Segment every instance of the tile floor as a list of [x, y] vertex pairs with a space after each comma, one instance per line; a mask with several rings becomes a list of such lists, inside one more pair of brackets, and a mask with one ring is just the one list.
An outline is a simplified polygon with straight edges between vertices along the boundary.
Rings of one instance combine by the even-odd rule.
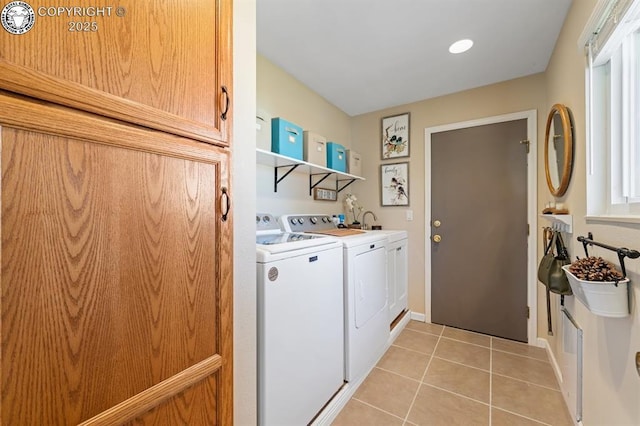
[[454, 425], [524, 426], [547, 425], [573, 425], [545, 350], [524, 344], [443, 326], [410, 321], [334, 422], [333, 426]]

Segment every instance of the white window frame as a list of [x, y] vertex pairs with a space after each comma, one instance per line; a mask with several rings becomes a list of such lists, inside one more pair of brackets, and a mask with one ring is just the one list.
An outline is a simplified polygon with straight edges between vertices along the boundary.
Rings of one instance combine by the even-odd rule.
[[586, 74], [587, 148], [587, 218], [613, 222], [640, 223], [640, 121], [636, 118], [640, 112], [640, 31], [639, 27], [640, 9], [640, 0], [601, 0], [597, 5], [579, 40], [579, 46], [585, 48], [587, 60]]

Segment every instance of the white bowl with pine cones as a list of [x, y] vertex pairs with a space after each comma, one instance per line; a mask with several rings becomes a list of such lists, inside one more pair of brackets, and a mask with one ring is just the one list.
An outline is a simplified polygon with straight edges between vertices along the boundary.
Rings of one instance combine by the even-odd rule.
[[628, 292], [628, 286], [629, 280], [611, 263], [599, 257], [593, 256], [576, 260], [572, 264], [563, 266], [574, 295], [594, 314], [607, 317], [625, 317], [629, 315]]

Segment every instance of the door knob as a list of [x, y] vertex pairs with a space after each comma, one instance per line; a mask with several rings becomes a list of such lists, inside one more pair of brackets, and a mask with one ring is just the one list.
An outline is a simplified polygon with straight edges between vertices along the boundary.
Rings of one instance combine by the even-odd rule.
[[437, 234], [433, 236], [432, 239], [435, 243], [440, 243], [442, 239], [443, 238], [439, 235]]
[[439, 220], [435, 220], [434, 222], [433, 220], [433, 226], [437, 228], [441, 226], [441, 222]]

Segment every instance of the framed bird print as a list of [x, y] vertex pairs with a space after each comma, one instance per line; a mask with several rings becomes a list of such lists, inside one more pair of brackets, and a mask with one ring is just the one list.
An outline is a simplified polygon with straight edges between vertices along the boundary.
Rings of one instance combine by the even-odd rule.
[[380, 171], [381, 203], [382, 206], [409, 206], [409, 162], [403, 162], [401, 163], [396, 163], [382, 164]]
[[410, 113], [405, 113], [399, 115], [382, 118], [382, 126], [381, 157], [383, 160], [401, 157], [409, 157], [409, 123]]

